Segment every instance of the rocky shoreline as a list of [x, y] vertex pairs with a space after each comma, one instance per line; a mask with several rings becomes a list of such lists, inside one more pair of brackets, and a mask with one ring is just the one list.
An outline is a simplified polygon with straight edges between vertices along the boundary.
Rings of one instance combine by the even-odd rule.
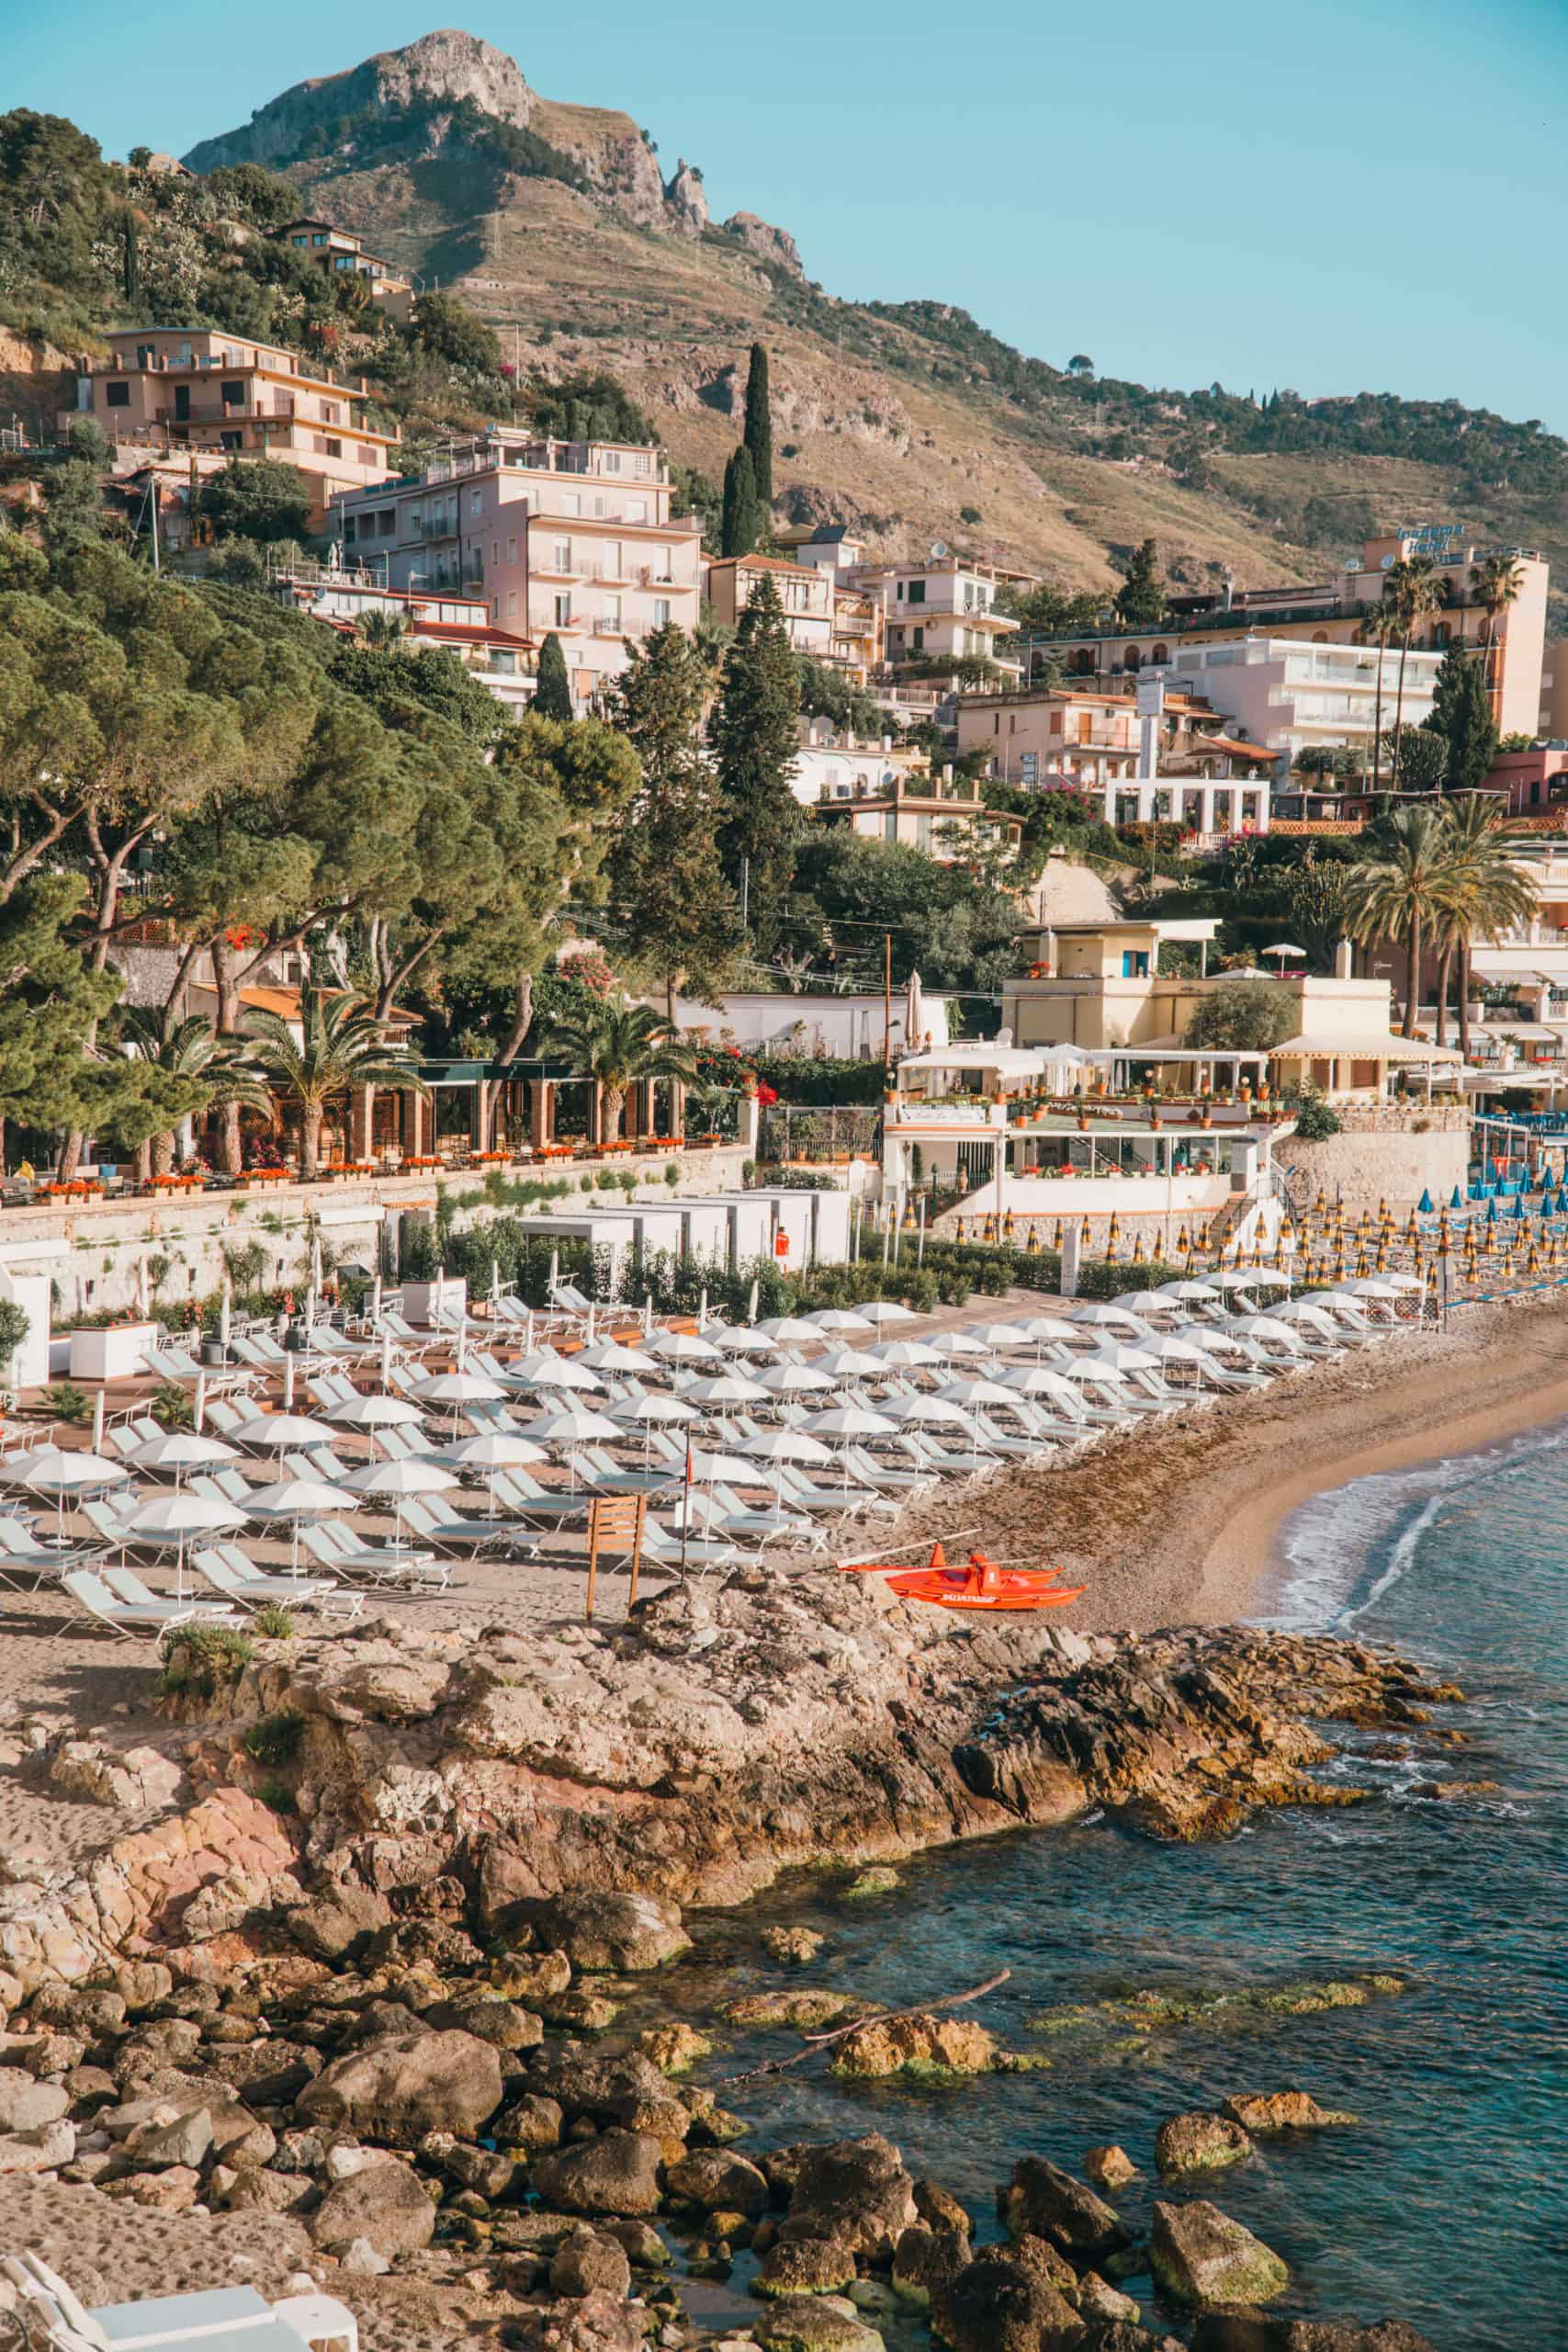
[[[879, 2324], [918, 2321], [954, 2352], [1134, 2352], [1156, 2344], [1115, 2278], [1145, 2267], [1213, 2352], [1401, 2352], [1420, 2338], [1233, 2314], [1272, 2299], [1285, 2280], [1277, 2257], [1205, 2200], [1157, 2200], [1142, 2252], [1100, 2192], [1042, 2157], [1022, 2158], [998, 2196], [1006, 2245], [976, 2246], [972, 2219], [879, 2139], [739, 2155], [747, 2124], [682, 2077], [709, 2045], [688, 2020], [615, 2034], [617, 2003], [689, 1948], [681, 1904], [733, 1905], [797, 1863], [883, 1864], [935, 1844], [1109, 1808], [1161, 1839], [1228, 1836], [1256, 1805], [1357, 1803], [1364, 1792], [1315, 1770], [1339, 1755], [1329, 1726], [1387, 1741], [1458, 1741], [1429, 1714], [1461, 1695], [1361, 1645], [1230, 1630], [1081, 1637], [1022, 1621], [963, 1625], [897, 1604], [874, 1580], [755, 1573], [656, 1595], [615, 1634], [573, 1626], [548, 1637], [367, 1624], [324, 1638], [176, 1648], [164, 1707], [180, 1729], [163, 1753], [73, 1739], [39, 1744], [37, 1770], [163, 1812], [73, 1874], [9, 1871], [0, 1902], [0, 2181], [31, 2179], [172, 2214], [271, 2217], [317, 2272], [468, 2290], [511, 2344], [630, 2352], [650, 2335], [664, 2352], [712, 2339], [685, 2321], [668, 2266], [676, 2241], [689, 2278], [753, 2268], [758, 2314], [744, 2335], [763, 2352], [881, 2352]], [[838, 2047], [846, 2076], [1038, 2064], [959, 2017], [865, 2020]], [[1244, 2094], [1225, 2115], [1166, 2119], [1160, 2165], [1183, 2177], [1247, 2154], [1252, 2133], [1334, 2124], [1298, 2094]], [[766, 1929], [776, 1960], [810, 1964], [809, 1930]], [[802, 1984], [802, 2030], [842, 2012], [827, 1988]]]

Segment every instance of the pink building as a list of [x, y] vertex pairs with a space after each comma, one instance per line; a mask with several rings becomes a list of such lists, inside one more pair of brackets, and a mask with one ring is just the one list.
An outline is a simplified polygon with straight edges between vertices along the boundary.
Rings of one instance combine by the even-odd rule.
[[1485, 789], [1506, 795], [1509, 814], [1514, 817], [1537, 816], [1568, 800], [1568, 747], [1560, 742], [1554, 745], [1536, 745], [1519, 752], [1499, 752], [1486, 779]]
[[793, 650], [826, 662], [835, 658], [836, 598], [833, 579], [826, 572], [766, 554], [753, 553], [742, 558], [705, 559], [706, 593], [718, 620], [733, 628], [758, 591], [764, 577], [773, 580]]
[[80, 361], [74, 407], [60, 414], [62, 430], [78, 415], [91, 415], [112, 439], [158, 450], [186, 449], [236, 458], [271, 456], [298, 469], [311, 491], [310, 528], [321, 527], [333, 495], [389, 478], [399, 436], [371, 429], [362, 419], [369, 394], [363, 379], [339, 379], [288, 350], [209, 330], [127, 329], [114, 332], [115, 347], [106, 362]]
[[700, 523], [673, 515], [669, 468], [655, 447], [644, 446], [552, 440], [499, 425], [434, 461], [422, 476], [345, 495], [333, 507], [347, 561], [376, 571], [397, 591], [448, 589], [485, 602], [492, 623], [537, 641], [553, 632], [562, 643], [578, 703], [584, 704], [626, 666], [631, 651], [652, 629], [672, 623], [693, 632], [699, 617]]

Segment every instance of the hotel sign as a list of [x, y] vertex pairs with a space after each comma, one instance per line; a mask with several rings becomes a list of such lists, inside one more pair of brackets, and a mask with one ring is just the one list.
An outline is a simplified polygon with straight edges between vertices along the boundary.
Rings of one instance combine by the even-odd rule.
[[1407, 545], [1411, 553], [1440, 560], [1448, 557], [1465, 539], [1464, 526], [1457, 523], [1402, 526], [1397, 535]]

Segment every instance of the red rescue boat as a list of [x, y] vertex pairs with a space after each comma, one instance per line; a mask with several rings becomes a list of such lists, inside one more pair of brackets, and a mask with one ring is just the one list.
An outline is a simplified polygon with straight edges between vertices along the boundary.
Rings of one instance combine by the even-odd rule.
[[903, 1598], [958, 1610], [1010, 1611], [1031, 1611], [1064, 1605], [1082, 1596], [1088, 1587], [1066, 1588], [1057, 1583], [1063, 1569], [1019, 1569], [1003, 1567], [980, 1551], [972, 1551], [963, 1567], [949, 1566], [942, 1544], [937, 1542], [927, 1563], [844, 1562], [840, 1566], [885, 1575], [890, 1589]]

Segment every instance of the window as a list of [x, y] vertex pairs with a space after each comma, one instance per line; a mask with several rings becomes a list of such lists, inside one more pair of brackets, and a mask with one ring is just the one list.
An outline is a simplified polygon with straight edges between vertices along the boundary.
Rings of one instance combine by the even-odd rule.
[[237, 430], [225, 430], [220, 432], [220, 446], [227, 450], [239, 450], [243, 448], [243, 434]]
[[1122, 956], [1122, 976], [1125, 978], [1145, 978], [1149, 976], [1149, 958], [1147, 951], [1124, 949]]
[[621, 470], [621, 457], [619, 452], [611, 450], [603, 452], [602, 462], [602, 470], [607, 474], [618, 474]]
[[999, 735], [999, 713], [993, 713], [993, 735]]
[[111, 382], [106, 385], [106, 405], [111, 408], [130, 406], [130, 388], [128, 382]]
[[571, 548], [570, 540], [556, 540], [553, 545], [552, 569], [558, 573], [568, 573], [571, 569]]
[[556, 594], [554, 598], [554, 615], [555, 626], [558, 628], [570, 626], [571, 619], [571, 596], [569, 593]]
[[1021, 775], [1022, 783], [1026, 785], [1032, 785], [1037, 781], [1038, 768], [1038, 754], [1027, 752], [1021, 754]]
[[378, 535], [382, 537], [392, 537], [396, 529], [396, 511], [392, 509], [381, 510], [378, 519]]
[[489, 664], [496, 673], [510, 675], [516, 675], [517, 661], [515, 653], [510, 650], [496, 648], [490, 650]]
[[926, 600], [926, 584], [924, 581], [910, 581], [908, 589], [908, 600], [913, 604], [923, 604]]
[[345, 546], [355, 544], [356, 537], [356, 519], [352, 514], [344, 514], [342, 518], [343, 536]]
[[911, 633], [911, 639], [912, 650], [917, 652], [924, 650], [925, 632], [923, 627], [916, 627]]
[[509, 619], [517, 617], [518, 601], [516, 591], [508, 592], [506, 598], [506, 607], [507, 616]]
[[562, 494], [560, 511], [564, 515], [575, 517], [581, 514], [581, 494], [574, 492]]
[[618, 595], [605, 598], [602, 610], [601, 624], [603, 631], [607, 634], [617, 635], [621, 633], [623, 626], [623, 610], [622, 600]]
[[324, 423], [334, 424], [340, 421], [340, 412], [338, 404], [325, 401], [321, 402], [321, 415]]
[[[343, 454], [343, 446], [340, 439], [333, 437], [326, 437], [324, 444], [324, 454], [333, 458], [341, 458]], [[226, 441], [229, 436], [224, 436]]]
[[327, 232], [313, 232], [310, 239], [311, 245], [318, 248], [326, 246], [329, 241]]
[[660, 582], [671, 582], [673, 577], [673, 552], [670, 547], [660, 547], [653, 551], [652, 570], [655, 579]]
[[245, 388], [243, 380], [224, 380], [220, 385], [220, 399], [224, 405], [231, 406], [242, 404], [245, 395]]
[[298, 248], [307, 247], [309, 241], [308, 235], [304, 233], [298, 233], [291, 237], [291, 244]]
[[481, 490], [476, 489], [470, 492], [470, 516], [475, 519], [482, 514], [484, 503], [483, 493]]
[[513, 565], [517, 560], [517, 548], [518, 543], [515, 537], [509, 537], [507, 542], [507, 562]]
[[649, 520], [647, 500], [633, 499], [628, 502], [626, 512], [626, 518], [630, 523], [644, 524]]
[[492, 541], [491, 551], [491, 560], [492, 566], [499, 565], [500, 558], [500, 541]]
[[653, 607], [653, 621], [655, 628], [668, 627], [671, 619], [671, 601], [664, 598], [655, 598]]
[[619, 541], [605, 541], [604, 545], [604, 554], [602, 576], [607, 579], [618, 579], [624, 576], [622, 567], [622, 548]]

